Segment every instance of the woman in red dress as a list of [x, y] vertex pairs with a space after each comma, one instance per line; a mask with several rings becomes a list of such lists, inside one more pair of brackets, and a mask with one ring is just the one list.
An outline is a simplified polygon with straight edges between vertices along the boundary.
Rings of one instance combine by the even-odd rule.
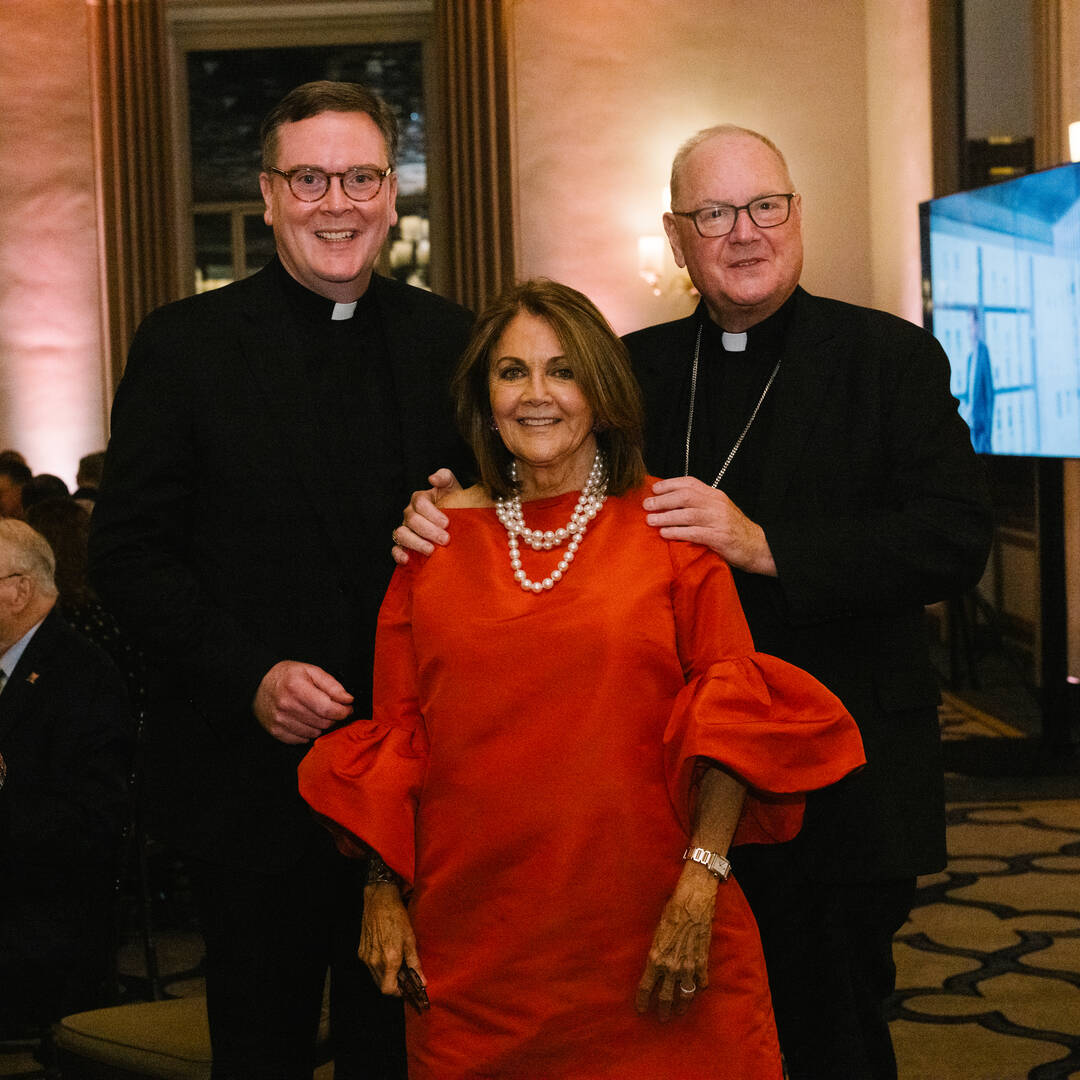
[[300, 767], [301, 793], [333, 828], [342, 849], [372, 858], [360, 953], [385, 993], [399, 994], [398, 972], [411, 968], [427, 993], [406, 1024], [412, 1080], [716, 1077], [779, 1080], [782, 1072], [760, 944], [751, 912], [724, 858], [731, 843], [788, 840], [800, 827], [803, 792], [833, 783], [864, 762], [858, 730], [838, 700], [807, 673], [753, 649], [727, 564], [703, 547], [664, 540], [644, 521], [640, 399], [623, 347], [592, 303], [567, 286], [539, 280], [512, 288], [482, 317], [454, 382], [459, 423], [477, 456], [482, 482], [439, 506], [451, 518], [452, 545], [398, 568], [381, 610], [377, 636], [374, 715], [319, 739]]

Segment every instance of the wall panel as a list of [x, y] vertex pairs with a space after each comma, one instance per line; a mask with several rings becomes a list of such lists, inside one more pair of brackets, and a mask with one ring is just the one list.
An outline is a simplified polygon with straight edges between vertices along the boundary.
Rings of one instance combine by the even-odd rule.
[[79, 456], [103, 446], [107, 403], [102, 363], [86, 11], [82, 0], [35, 0], [31, 18], [24, 3], [0, 3], [0, 100], [5, 104], [0, 133], [0, 302], [0, 445], [20, 448], [34, 471], [56, 473], [72, 484]]

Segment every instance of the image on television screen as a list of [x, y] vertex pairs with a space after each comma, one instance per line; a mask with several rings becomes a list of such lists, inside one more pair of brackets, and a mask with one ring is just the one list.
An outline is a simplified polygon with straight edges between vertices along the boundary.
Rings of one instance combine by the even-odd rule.
[[930, 200], [920, 205], [927, 326], [944, 347], [951, 365], [951, 386], [979, 453], [1080, 458], [1080, 163], [1034, 173], [975, 190]]

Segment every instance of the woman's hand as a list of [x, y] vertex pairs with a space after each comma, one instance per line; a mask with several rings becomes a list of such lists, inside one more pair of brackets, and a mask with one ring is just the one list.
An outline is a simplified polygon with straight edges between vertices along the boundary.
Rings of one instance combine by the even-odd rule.
[[[647, 964], [636, 995], [636, 1008], [641, 1015], [648, 1011], [652, 995], [658, 986], [658, 1017], [667, 1022], [673, 1011], [680, 1015], [687, 1010], [695, 994], [708, 986], [708, 966], [716, 895], [721, 881], [708, 869], [696, 861], [685, 861], [675, 890], [666, 904], [649, 953]], [[745, 792], [742, 781], [705, 761], [706, 767], [699, 782], [690, 844], [717, 853], [727, 852], [740, 814]]]
[[647, 1012], [654, 992], [657, 988], [657, 1010], [660, 1021], [667, 1021], [673, 1013], [680, 1015], [685, 1013], [696, 993], [708, 986], [708, 966], [714, 908], [719, 881], [709, 871], [695, 863], [686, 863], [675, 890], [665, 907], [650, 949], [644, 973], [638, 987], [635, 1004], [639, 1015]]
[[367, 966], [383, 995], [402, 997], [396, 980], [403, 961], [416, 971], [422, 983], [426, 986], [426, 980], [421, 967], [412, 926], [397, 885], [393, 883], [368, 884], [364, 891], [364, 907], [358, 956]]

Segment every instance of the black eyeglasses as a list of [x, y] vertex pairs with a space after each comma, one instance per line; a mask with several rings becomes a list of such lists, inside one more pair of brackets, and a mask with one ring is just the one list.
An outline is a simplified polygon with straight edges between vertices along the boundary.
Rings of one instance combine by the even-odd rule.
[[267, 170], [285, 178], [292, 193], [299, 199], [306, 202], [318, 201], [328, 193], [332, 178], [339, 178], [344, 192], [351, 200], [358, 202], [370, 201], [378, 194], [385, 178], [394, 170], [391, 166], [381, 170], [373, 166], [364, 165], [352, 167], [344, 172], [330, 172], [314, 167], [302, 166], [286, 171], [271, 166]]
[[734, 229], [740, 211], [745, 211], [753, 224], [761, 228], [772, 228], [786, 223], [790, 216], [791, 203], [797, 193], [777, 193], [764, 196], [740, 206], [717, 204], [704, 207], [694, 211], [670, 211], [676, 216], [688, 218], [693, 221], [699, 235], [705, 238], [713, 238], [726, 235]]

